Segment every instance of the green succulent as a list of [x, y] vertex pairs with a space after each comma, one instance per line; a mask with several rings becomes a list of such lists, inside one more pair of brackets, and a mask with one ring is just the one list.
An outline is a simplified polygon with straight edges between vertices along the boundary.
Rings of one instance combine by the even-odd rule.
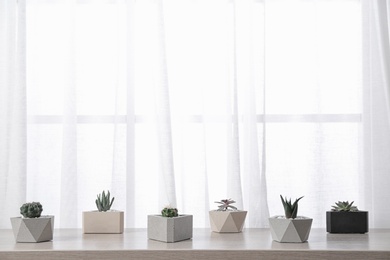
[[161, 212], [162, 216], [165, 217], [170, 217], [168, 218], [176, 217], [178, 216], [178, 212], [177, 208], [167, 207], [165, 207]]
[[356, 206], [352, 206], [354, 202], [353, 200], [350, 204], [348, 201], [338, 201], [340, 202], [335, 202], [335, 205], [331, 207], [333, 208], [330, 210], [335, 211], [345, 211], [349, 212], [349, 211], [353, 212], [358, 211], [358, 208]]
[[30, 202], [32, 203], [27, 203], [23, 204], [20, 208], [20, 213], [23, 217], [28, 218], [39, 218], [41, 215], [41, 213], [43, 210], [42, 206], [40, 202]]
[[281, 198], [285, 213], [285, 217], [294, 219], [297, 217], [298, 209], [298, 201], [303, 198], [303, 196], [295, 200], [295, 201], [292, 205], [291, 199], [287, 200], [287, 198], [283, 199], [282, 195], [280, 195], [280, 199]]
[[225, 199], [223, 200], [214, 202], [220, 204], [222, 204], [218, 206], [218, 211], [225, 211], [229, 209], [230, 208], [234, 210], [238, 210], [237, 209], [235, 206], [229, 205], [235, 203], [235, 201], [231, 199]]
[[110, 202], [110, 193], [111, 192], [107, 191], [107, 195], [106, 196], [104, 189], [102, 193], [103, 194], [98, 194], [95, 202], [99, 212], [105, 211], [103, 212], [109, 211], [113, 203], [114, 199], [114, 197], [113, 197]]

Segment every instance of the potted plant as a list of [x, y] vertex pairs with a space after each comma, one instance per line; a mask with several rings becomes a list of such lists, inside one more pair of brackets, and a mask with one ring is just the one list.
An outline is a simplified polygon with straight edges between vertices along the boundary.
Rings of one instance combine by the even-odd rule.
[[238, 210], [236, 207], [231, 205], [236, 202], [231, 199], [225, 199], [220, 201], [214, 202], [222, 205], [219, 205], [217, 210], [213, 210], [209, 211], [209, 217], [211, 230], [214, 232], [224, 233], [233, 232], [237, 233], [242, 231], [246, 217], [247, 211]]
[[154, 240], [165, 242], [176, 242], [184, 240], [191, 239], [193, 232], [193, 215], [179, 215], [177, 209], [168, 206], [161, 211], [161, 215], [148, 215], [148, 225], [147, 223], [148, 238]]
[[41, 215], [43, 210], [42, 206], [40, 202], [31, 202], [23, 204], [20, 208], [20, 214], [24, 217], [14, 217], [10, 218], [12, 227], [16, 242], [40, 242], [49, 241], [53, 239], [54, 222], [54, 216], [50, 215], [45, 216]]
[[340, 201], [335, 203], [331, 210], [326, 212], [326, 222], [327, 232], [332, 233], [364, 233], [368, 232], [368, 211], [361, 211], [355, 206], [353, 206], [353, 200], [350, 204], [348, 201]]
[[305, 217], [301, 216], [297, 216], [298, 208], [298, 201], [304, 197], [297, 198], [292, 205], [291, 200], [284, 199], [280, 194], [285, 213], [285, 216], [274, 216], [269, 219], [270, 226], [271, 230], [272, 239], [278, 242], [304, 242], [308, 239], [311, 228], [312, 222], [312, 218]]
[[111, 192], [107, 191], [107, 195], [103, 190], [102, 194], [98, 194], [95, 202], [98, 210], [92, 211], [87, 211], [83, 212], [83, 222], [82, 220], [83, 228], [83, 233], [87, 234], [90, 233], [123, 233], [124, 229], [124, 211], [111, 210], [111, 207], [114, 201], [114, 196], [110, 201], [110, 193]]

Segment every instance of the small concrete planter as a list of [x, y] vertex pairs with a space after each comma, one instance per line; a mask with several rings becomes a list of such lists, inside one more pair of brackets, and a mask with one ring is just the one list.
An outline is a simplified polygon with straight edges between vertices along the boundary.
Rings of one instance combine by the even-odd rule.
[[243, 228], [247, 213], [247, 211], [241, 211], [239, 210], [235, 211], [229, 210], [225, 211], [211, 210], [213, 211], [209, 211], [209, 217], [211, 230], [214, 232], [223, 233], [234, 233], [241, 232]]
[[38, 218], [30, 218], [14, 217], [10, 219], [14, 235], [16, 242], [26, 242], [26, 243], [30, 242], [34, 243], [35, 242], [40, 242], [49, 241], [53, 239], [54, 222], [54, 216], [42, 216]]
[[83, 233], [88, 234], [98, 233], [105, 234], [103, 233], [112, 234], [118, 234], [123, 233], [124, 229], [124, 211], [116, 211], [112, 210], [104, 212], [95, 211], [91, 211], [83, 212]]
[[340, 212], [334, 211], [326, 211], [326, 224], [327, 232], [332, 233], [360, 233], [362, 234], [368, 232], [368, 212], [366, 211], [347, 212], [339, 211]]
[[193, 232], [193, 215], [180, 215], [177, 217], [164, 217], [160, 215], [148, 215], [148, 238], [154, 240], [171, 243], [172, 242], [176, 242], [184, 240], [191, 239]]
[[298, 217], [294, 219], [287, 219], [283, 216], [275, 216], [270, 218], [269, 219], [270, 227], [272, 239], [278, 242], [287, 243], [301, 243], [307, 241], [309, 236], [313, 219], [305, 217]]

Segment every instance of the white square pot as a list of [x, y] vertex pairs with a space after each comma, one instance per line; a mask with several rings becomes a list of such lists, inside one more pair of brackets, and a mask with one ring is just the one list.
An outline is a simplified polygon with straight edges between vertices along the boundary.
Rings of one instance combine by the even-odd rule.
[[192, 238], [193, 230], [193, 215], [180, 215], [177, 217], [168, 218], [170, 217], [164, 217], [160, 215], [148, 215], [148, 238], [151, 239], [166, 242], [176, 242]]
[[97, 211], [91, 211], [83, 212], [83, 222], [82, 220], [83, 228], [83, 233], [87, 234], [92, 233], [123, 233], [124, 229], [124, 211], [116, 211], [112, 210], [112, 211], [101, 212]]
[[54, 216], [42, 216], [38, 218], [30, 218], [14, 217], [10, 219], [12, 227], [16, 242], [40, 242], [49, 241], [53, 239], [54, 222]]
[[307, 241], [309, 236], [313, 219], [305, 217], [299, 216], [294, 219], [287, 219], [282, 216], [274, 216], [269, 218], [270, 228], [272, 237], [274, 241], [280, 242], [295, 243], [299, 243]]
[[211, 230], [214, 232], [224, 233], [233, 232], [237, 233], [242, 231], [246, 217], [247, 213], [247, 211], [239, 211], [241, 210], [233, 211], [225, 211], [211, 210], [213, 211], [209, 211], [209, 217]]

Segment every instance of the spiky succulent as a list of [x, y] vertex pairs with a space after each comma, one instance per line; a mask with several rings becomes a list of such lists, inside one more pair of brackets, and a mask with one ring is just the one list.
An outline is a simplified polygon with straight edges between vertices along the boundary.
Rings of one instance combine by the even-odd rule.
[[354, 202], [353, 200], [350, 204], [348, 201], [338, 201], [340, 202], [335, 202], [335, 205], [333, 205], [331, 210], [334, 211], [352, 211], [350, 212], [358, 211], [358, 208], [356, 206], [352, 206]]
[[176, 217], [178, 216], [178, 212], [177, 208], [167, 207], [165, 207], [161, 212], [162, 216], [165, 217], [170, 217], [168, 218]]
[[42, 206], [40, 202], [29, 202], [31, 203], [26, 203], [21, 206], [20, 209], [20, 213], [23, 217], [28, 218], [39, 218], [41, 215], [41, 213], [43, 210]]
[[102, 193], [103, 194], [98, 194], [95, 202], [99, 212], [111, 210], [110, 209], [113, 203], [114, 199], [114, 197], [113, 197], [110, 202], [110, 193], [108, 190], [106, 195], [104, 189]]
[[295, 201], [292, 205], [291, 198], [288, 201], [286, 197], [284, 200], [281, 194], [280, 197], [281, 198], [285, 213], [285, 217], [294, 219], [297, 217], [298, 209], [298, 201], [303, 198], [303, 196], [295, 200]]
[[235, 203], [235, 201], [231, 199], [224, 199], [220, 201], [216, 201], [215, 203], [222, 204], [218, 206], [218, 211], [225, 211], [229, 210], [229, 208], [234, 210], [238, 210], [237, 209], [235, 206], [229, 205]]

